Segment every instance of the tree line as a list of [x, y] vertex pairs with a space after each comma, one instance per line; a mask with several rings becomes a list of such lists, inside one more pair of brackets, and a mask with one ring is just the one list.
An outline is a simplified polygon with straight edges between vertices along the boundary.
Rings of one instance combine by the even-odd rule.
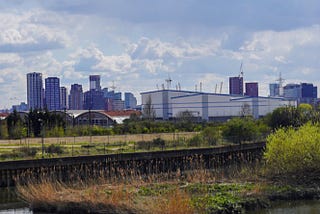
[[52, 137], [75, 136], [104, 135], [129, 134], [159, 133], [174, 132], [190, 132], [195, 131], [201, 134], [195, 137], [195, 143], [200, 141], [200, 138], [210, 144], [215, 144], [223, 138], [234, 143], [239, 143], [262, 138], [268, 135], [272, 131], [282, 127], [292, 127], [297, 128], [308, 122], [316, 123], [320, 121], [320, 112], [308, 104], [301, 104], [297, 107], [289, 106], [277, 108], [271, 113], [262, 118], [255, 120], [251, 116], [244, 114], [242, 116], [233, 118], [225, 122], [214, 122], [201, 121], [190, 112], [187, 111], [179, 113], [174, 120], [164, 121], [157, 121], [150, 113], [153, 110], [149, 110], [149, 114], [143, 114], [141, 118], [134, 114], [122, 124], [116, 124], [112, 127], [104, 127], [92, 125], [75, 126], [66, 124], [66, 118], [59, 114], [45, 110], [40, 112], [38, 109], [30, 110], [26, 117], [22, 119], [18, 112], [14, 111], [5, 119], [0, 121], [0, 139], [16, 139], [28, 137]]

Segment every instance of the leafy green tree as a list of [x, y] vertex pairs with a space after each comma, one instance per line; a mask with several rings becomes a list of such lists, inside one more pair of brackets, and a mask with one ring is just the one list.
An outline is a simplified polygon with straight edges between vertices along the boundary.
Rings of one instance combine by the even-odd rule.
[[251, 118], [240, 118], [236, 117], [238, 118], [233, 118], [224, 124], [222, 135], [229, 140], [234, 143], [242, 144], [240, 143], [244, 141], [249, 141], [253, 140], [259, 135], [259, 131], [256, 126], [254, 120]]
[[264, 154], [264, 157], [266, 161], [266, 166], [269, 172], [277, 174], [293, 173], [297, 173], [302, 174], [305, 172], [315, 171], [319, 171], [320, 167], [320, 129], [319, 124], [314, 125], [310, 123], [308, 123], [298, 128], [291, 127], [285, 128], [280, 128], [273, 133], [268, 136], [267, 141], [266, 150]]
[[285, 107], [280, 107], [274, 110], [269, 117], [269, 125], [274, 129], [276, 129], [282, 127], [290, 127], [288, 126], [296, 127], [300, 126], [300, 114], [296, 107], [291, 106], [287, 106]]
[[10, 138], [19, 139], [17, 138], [25, 137], [25, 135], [23, 123], [22, 119], [16, 110], [14, 110], [14, 112], [9, 115], [6, 120], [7, 120], [7, 125], [9, 137]]
[[9, 134], [8, 133], [7, 124], [6, 120], [0, 120], [0, 138], [3, 139], [4, 139], [8, 138]]
[[205, 128], [204, 129], [201, 133], [202, 137], [203, 135], [203, 140], [209, 145], [214, 145], [218, 144], [218, 142], [222, 140], [222, 134], [220, 128], [216, 126], [214, 127], [209, 127], [209, 126]]
[[269, 124], [271, 128], [276, 129], [282, 127], [299, 127], [306, 123], [310, 121], [311, 122], [316, 123], [320, 121], [320, 114], [312, 108], [312, 106], [308, 104], [300, 104], [298, 107], [288, 106], [275, 109], [268, 117]]

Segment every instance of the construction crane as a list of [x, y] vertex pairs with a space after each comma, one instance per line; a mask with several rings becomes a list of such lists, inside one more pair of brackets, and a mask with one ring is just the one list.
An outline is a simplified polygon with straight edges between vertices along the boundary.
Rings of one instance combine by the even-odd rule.
[[240, 68], [240, 72], [239, 77], [242, 77], [242, 79], [244, 74], [243, 69], [243, 62], [241, 62]]
[[279, 95], [282, 96], [282, 90], [283, 84], [285, 80], [285, 79], [282, 78], [281, 71], [279, 74], [279, 78], [275, 81], [279, 82]]
[[112, 86], [109, 87], [114, 91], [115, 91], [116, 87], [114, 81], [112, 81]]
[[167, 84], [167, 89], [169, 90], [170, 89], [172, 80], [168, 74], [168, 79], [165, 80]]

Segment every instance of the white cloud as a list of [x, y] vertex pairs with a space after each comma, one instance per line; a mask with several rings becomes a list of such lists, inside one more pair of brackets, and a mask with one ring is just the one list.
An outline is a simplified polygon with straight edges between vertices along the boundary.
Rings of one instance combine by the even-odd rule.
[[0, 13], [0, 19], [2, 20], [0, 24], [0, 52], [17, 52], [40, 51], [44, 50], [57, 49], [66, 47], [70, 40], [66, 32], [62, 29], [53, 25], [45, 25], [37, 21], [37, 20], [47, 16], [53, 16], [53, 13], [48, 14], [43, 11], [35, 11], [20, 13]]

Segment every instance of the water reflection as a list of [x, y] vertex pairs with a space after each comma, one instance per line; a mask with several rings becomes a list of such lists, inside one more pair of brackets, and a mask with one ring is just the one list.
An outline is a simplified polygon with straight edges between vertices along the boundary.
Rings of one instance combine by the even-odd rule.
[[0, 188], [0, 214], [32, 214], [32, 213], [24, 202], [19, 199], [16, 193], [14, 188]]
[[30, 214], [34, 213], [27, 208], [20, 208], [18, 209], [12, 209], [4, 210], [0, 210], [0, 214]]
[[264, 210], [259, 211], [259, 213], [264, 214], [287, 214], [285, 213], [292, 214], [316, 214], [320, 213], [320, 201], [318, 200], [310, 200], [312, 201], [306, 200], [301, 200], [297, 201], [281, 202], [276, 204], [271, 208]]

